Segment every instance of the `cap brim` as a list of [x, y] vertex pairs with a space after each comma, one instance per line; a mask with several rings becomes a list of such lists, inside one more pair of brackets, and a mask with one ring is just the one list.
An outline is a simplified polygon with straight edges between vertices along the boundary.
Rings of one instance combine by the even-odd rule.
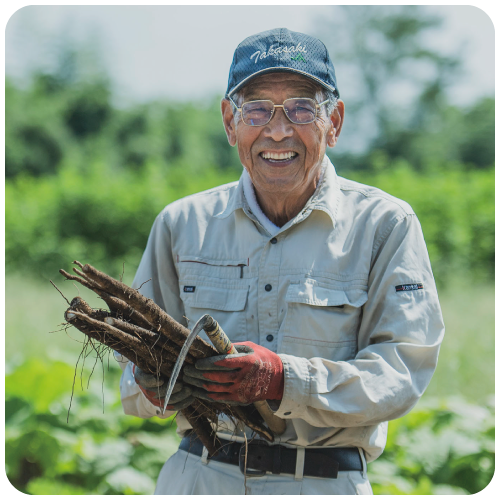
[[284, 72], [295, 73], [306, 77], [321, 85], [322, 87], [327, 89], [334, 93], [337, 98], [340, 96], [336, 88], [325, 83], [323, 81], [309, 73], [297, 69], [286, 67], [269, 67], [256, 72], [249, 76], [243, 80], [237, 85], [230, 90], [226, 95], [226, 97], [230, 97], [236, 92], [248, 83], [253, 79], [264, 74], [275, 72]]

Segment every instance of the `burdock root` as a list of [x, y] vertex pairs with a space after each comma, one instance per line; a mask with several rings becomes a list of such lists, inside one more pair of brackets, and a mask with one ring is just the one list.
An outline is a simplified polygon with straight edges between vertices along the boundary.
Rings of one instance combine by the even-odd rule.
[[[140, 292], [109, 276], [88, 264], [84, 265], [77, 261], [73, 261], [79, 268], [73, 268], [76, 276], [61, 269], [60, 273], [69, 280], [74, 280], [96, 293], [108, 306], [110, 310], [92, 309], [81, 297], [74, 297], [65, 313], [65, 320], [91, 339], [112, 349], [131, 361], [143, 370], [156, 375], [170, 376], [179, 353], [189, 333], [188, 329], [176, 321], [151, 300], [143, 296]], [[217, 453], [221, 445], [215, 433], [218, 414], [225, 413], [236, 422], [241, 422], [255, 431], [262, 437], [270, 441], [274, 439], [272, 432], [265, 426], [260, 415], [249, 406], [233, 406], [217, 403], [210, 403], [196, 399], [193, 403], [182, 411], [211, 456]], [[218, 355], [217, 350], [198, 336], [193, 343], [184, 363], [194, 364], [197, 359]]]

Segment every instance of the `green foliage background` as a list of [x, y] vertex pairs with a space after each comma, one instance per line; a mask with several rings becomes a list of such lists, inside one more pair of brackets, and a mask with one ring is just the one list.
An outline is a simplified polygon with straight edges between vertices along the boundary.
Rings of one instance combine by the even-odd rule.
[[[69, 268], [74, 259], [90, 263], [115, 276], [124, 275], [124, 282], [131, 283], [155, 216], [167, 204], [183, 196], [238, 179], [242, 170], [236, 150], [228, 146], [221, 122], [218, 97], [203, 103], [153, 102], [121, 108], [115, 105], [109, 81], [103, 71], [92, 78], [78, 72], [78, 54], [70, 51], [63, 53], [58, 71], [34, 74], [27, 88], [6, 80], [6, 454], [8, 480], [19, 490], [31, 494], [150, 494], [161, 466], [178, 446], [174, 420], [143, 420], [123, 415], [119, 398], [119, 367], [107, 354], [100, 360], [88, 349], [82, 353], [82, 338], [76, 331], [64, 331], [61, 325], [65, 302], [47, 281], [51, 278], [68, 298], [81, 294], [96, 308], [103, 305], [60, 278], [58, 268]], [[409, 7], [396, 15], [375, 15], [373, 9], [349, 10], [357, 35], [355, 47], [338, 48], [339, 61], [369, 61], [374, 71], [359, 74], [368, 95], [347, 104], [349, 122], [343, 135], [349, 141], [349, 126], [365, 122], [365, 112], [373, 113], [376, 132], [365, 151], [357, 154], [328, 152], [340, 175], [380, 188], [410, 203], [421, 221], [440, 294], [447, 331], [435, 377], [420, 403], [407, 416], [390, 423], [387, 447], [382, 457], [370, 465], [370, 477], [376, 494], [471, 494], [487, 486], [494, 472], [494, 348], [494, 100], [488, 96], [466, 109], [448, 104], [445, 89], [458, 61], [419, 51], [416, 35], [434, 23]], [[379, 91], [381, 82], [398, 76], [398, 61], [425, 58], [439, 69], [435, 80], [423, 83], [410, 111], [387, 107]], [[373, 54], [367, 41], [374, 32], [386, 38], [387, 53]], [[397, 52], [402, 43], [413, 49], [408, 53]]]
[[[206, 104], [155, 102], [123, 110], [112, 106], [107, 81], [88, 83], [68, 80], [60, 75], [36, 75], [29, 89], [21, 90], [8, 81], [6, 85], [6, 265], [45, 277], [54, 276], [61, 263], [73, 261], [76, 254], [115, 274], [125, 264], [134, 267], [143, 251], [152, 221], [164, 206], [177, 198], [240, 178], [241, 166], [236, 149], [229, 146], [222, 126], [218, 98]], [[466, 110], [437, 102], [433, 115], [427, 113], [424, 122], [409, 130], [396, 129], [396, 118], [390, 122], [395, 131], [383, 133], [364, 154], [335, 156], [335, 149], [328, 152], [341, 175], [378, 187], [409, 202], [421, 220], [438, 285], [460, 272], [473, 280], [492, 280], [494, 270], [494, 100], [487, 97]], [[478, 150], [477, 156], [470, 155], [471, 141]]]

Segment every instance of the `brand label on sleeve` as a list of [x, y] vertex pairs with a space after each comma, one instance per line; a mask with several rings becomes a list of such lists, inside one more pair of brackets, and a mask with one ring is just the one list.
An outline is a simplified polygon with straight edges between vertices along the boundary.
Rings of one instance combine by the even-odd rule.
[[421, 289], [425, 288], [424, 287], [422, 283], [416, 283], [412, 284], [404, 284], [395, 286], [396, 292], [407, 291], [413, 291]]
[[184, 286], [183, 291], [187, 293], [193, 293], [195, 292], [195, 288], [197, 287], [193, 286]]

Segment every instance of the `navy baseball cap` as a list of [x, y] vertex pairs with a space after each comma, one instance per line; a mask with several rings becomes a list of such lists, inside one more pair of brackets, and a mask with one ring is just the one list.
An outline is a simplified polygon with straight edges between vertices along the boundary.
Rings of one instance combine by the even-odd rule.
[[299, 74], [311, 79], [332, 92], [339, 97], [334, 67], [331, 61], [326, 46], [319, 39], [283, 28], [278, 28], [250, 36], [238, 45], [235, 51], [230, 69], [226, 98], [231, 96], [245, 85], [252, 79], [263, 74], [274, 72], [289, 72]]

